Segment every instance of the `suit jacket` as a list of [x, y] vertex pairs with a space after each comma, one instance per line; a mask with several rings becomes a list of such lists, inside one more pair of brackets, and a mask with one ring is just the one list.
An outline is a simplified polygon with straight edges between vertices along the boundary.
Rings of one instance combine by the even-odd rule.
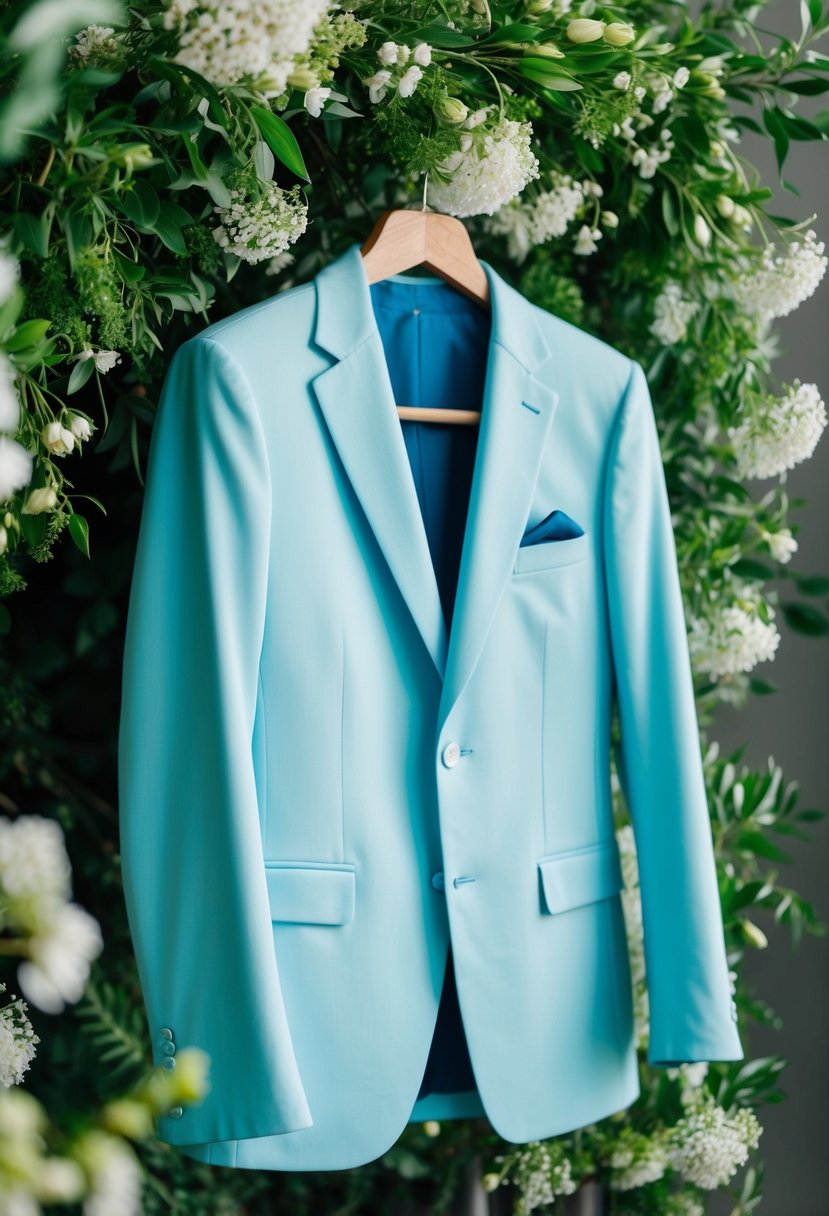
[[[491, 314], [438, 279], [399, 275], [369, 287], [356, 243], [308, 282], [238, 312], [182, 344], [169, 366], [153, 431], [127, 624], [119, 746], [123, 885], [156, 1062], [174, 1068], [176, 1047], [198, 1045], [211, 1055], [211, 1088], [204, 1101], [158, 1119], [158, 1136], [210, 1164], [288, 1170], [349, 1168], [382, 1155], [410, 1121], [485, 1114], [501, 1137], [518, 1143], [568, 1132], [628, 1107], [640, 1093], [618, 845], [614, 833], [610, 773], [612, 704], [618, 700], [621, 742], [616, 759], [638, 849], [649, 1004], [649, 1064], [743, 1059], [729, 977], [674, 538], [653, 407], [642, 366], [606, 343], [530, 303], [484, 262], [491, 290]], [[480, 428], [400, 421], [394, 403], [482, 409]]]

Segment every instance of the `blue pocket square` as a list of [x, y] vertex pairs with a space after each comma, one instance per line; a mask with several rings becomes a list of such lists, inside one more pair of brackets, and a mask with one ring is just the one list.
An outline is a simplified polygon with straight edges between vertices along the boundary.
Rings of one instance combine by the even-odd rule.
[[560, 509], [555, 509], [543, 519], [525, 532], [520, 542], [521, 546], [530, 545], [550, 540], [559, 540], [572, 538], [584, 534], [584, 529], [575, 520]]

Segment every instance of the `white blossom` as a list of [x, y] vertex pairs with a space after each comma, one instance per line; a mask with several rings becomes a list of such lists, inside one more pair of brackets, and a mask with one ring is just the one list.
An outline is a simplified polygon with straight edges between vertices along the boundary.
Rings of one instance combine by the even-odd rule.
[[[36, 1045], [40, 1042], [40, 1038], [35, 1032], [26, 1012], [28, 1007], [25, 1001], [17, 998], [0, 1009], [0, 1083], [7, 1088], [20, 1084], [36, 1053]], [[5, 992], [6, 988], [5, 984], [0, 984], [0, 992]]]
[[673, 137], [669, 128], [664, 128], [660, 134], [661, 147], [657, 143], [648, 148], [635, 145], [631, 157], [631, 163], [639, 168], [639, 175], [645, 179], [652, 178], [655, 174], [659, 164], [669, 160], [673, 150]]
[[740, 1167], [746, 1163], [749, 1151], [757, 1147], [763, 1130], [753, 1112], [747, 1108], [740, 1108], [732, 1117], [705, 1091], [700, 1091], [700, 1099], [684, 1117], [671, 1129], [668, 1151], [671, 1166], [683, 1175], [686, 1180], [704, 1189], [714, 1190], [725, 1186]]
[[78, 904], [68, 903], [28, 942], [29, 958], [18, 966], [18, 981], [22, 990], [31, 1002], [47, 1013], [61, 1013], [66, 1003], [75, 1003], [81, 996], [88, 980], [91, 962], [104, 947], [99, 923]]
[[416, 65], [412, 65], [402, 75], [398, 83], [398, 92], [400, 96], [406, 98], [411, 96], [414, 92], [419, 82], [423, 75], [422, 69]]
[[675, 72], [672, 79], [673, 83], [676, 88], [682, 88], [688, 82], [690, 75], [689, 69], [683, 65], [678, 68]]
[[101, 66], [106, 64], [119, 54], [119, 43], [114, 36], [114, 28], [92, 24], [75, 34], [76, 42], [69, 47], [69, 58], [74, 66]]
[[9, 359], [0, 351], [0, 431], [7, 432], [14, 432], [18, 429], [20, 414], [20, 404], [15, 385], [15, 370]]
[[574, 247], [574, 253], [578, 255], [589, 255], [595, 252], [598, 247], [596, 243], [603, 235], [599, 228], [590, 228], [589, 225], [582, 225], [578, 231]]
[[59, 421], [53, 420], [43, 427], [40, 435], [41, 441], [46, 449], [55, 455], [65, 455], [72, 451], [75, 443], [75, 438], [72, 432], [63, 426]]
[[557, 1195], [574, 1194], [577, 1185], [572, 1177], [572, 1164], [561, 1145], [549, 1142], [529, 1141], [517, 1151], [515, 1161], [510, 1172], [512, 1181], [519, 1191], [513, 1207], [514, 1216], [527, 1216], [537, 1208], [553, 1204]]
[[429, 44], [423, 42], [416, 45], [413, 55], [414, 63], [422, 67], [431, 65], [432, 48]]
[[69, 898], [71, 887], [71, 869], [62, 829], [57, 821], [37, 815], [25, 815], [14, 820], [0, 819], [0, 925], [12, 923], [27, 930], [34, 930], [48, 922]]
[[142, 1175], [137, 1159], [127, 1143], [115, 1136], [96, 1129], [87, 1133], [75, 1151], [92, 1180], [91, 1188], [83, 1204], [83, 1216], [140, 1216], [143, 1209], [141, 1201]]
[[306, 91], [304, 95], [303, 102], [306, 111], [313, 117], [319, 117], [323, 109], [324, 103], [328, 98], [333, 90], [329, 87], [314, 86]]
[[57, 492], [54, 485], [48, 485], [33, 489], [28, 495], [21, 509], [21, 514], [40, 514], [50, 510], [57, 504]]
[[66, 417], [68, 428], [77, 441], [86, 441], [90, 439], [95, 428], [85, 416], [75, 413], [69, 412]]
[[0, 250], [0, 304], [4, 303], [11, 295], [18, 283], [20, 274], [20, 265], [18, 259], [4, 251]]
[[614, 77], [612, 81], [612, 86], [625, 92], [627, 90], [631, 82], [631, 73], [627, 71], [619, 71]]
[[278, 274], [295, 262], [295, 255], [289, 252], [283, 252], [270, 259], [265, 269], [265, 275], [271, 275]]
[[799, 546], [797, 541], [788, 527], [773, 533], [763, 529], [761, 533], [763, 539], [768, 545], [773, 558], [782, 564], [788, 563]]
[[585, 186], [575, 181], [570, 175], [553, 172], [553, 187], [525, 201], [519, 198], [514, 199], [497, 211], [487, 223], [487, 227], [493, 234], [506, 236], [509, 255], [520, 263], [524, 260], [531, 248], [541, 244], [552, 238], [562, 236], [584, 202]]
[[669, 1163], [666, 1148], [662, 1138], [658, 1134], [652, 1137], [631, 1131], [629, 1136], [621, 1138], [611, 1154], [609, 1163], [611, 1167], [610, 1188], [617, 1191], [631, 1190], [642, 1187], [663, 1177]]
[[450, 168], [452, 178], [445, 182], [437, 181], [430, 185], [430, 203], [438, 210], [458, 216], [491, 215], [521, 191], [529, 181], [539, 176], [539, 164], [531, 149], [532, 127], [528, 122], [502, 119], [478, 142], [472, 144], [467, 151], [459, 151], [460, 161], [452, 159], [441, 164], [445, 173]]
[[398, 48], [396, 43], [392, 41], [386, 41], [380, 47], [377, 52], [377, 56], [381, 63], [388, 66], [396, 65], [398, 57]]
[[816, 385], [812, 383], [803, 384], [796, 377], [788, 392], [781, 399], [769, 398], [741, 425], [728, 428], [728, 435], [736, 454], [739, 477], [744, 478], [764, 478], [776, 476], [811, 456], [827, 424], [827, 412]]
[[698, 303], [684, 298], [680, 284], [676, 282], [668, 282], [663, 288], [654, 303], [655, 318], [649, 328], [656, 338], [665, 345], [672, 345], [686, 338], [688, 322], [698, 308]]
[[77, 361], [82, 362], [92, 359], [94, 363], [96, 370], [104, 374], [112, 370], [121, 360], [120, 352], [108, 350], [101, 350], [95, 351], [91, 349], [85, 349], [76, 356]]
[[254, 198], [241, 188], [235, 188], [230, 191], [232, 202], [228, 208], [215, 206], [214, 210], [219, 214], [221, 222], [213, 231], [214, 238], [221, 247], [250, 264], [276, 256], [297, 240], [307, 227], [307, 206], [300, 199], [298, 186], [284, 191], [274, 182], [270, 181], [259, 185], [260, 195]]
[[818, 241], [814, 229], [808, 229], [804, 239], [792, 239], [782, 253], [776, 253], [771, 246], [766, 246], [759, 262], [747, 267], [734, 281], [732, 288], [736, 303], [747, 312], [764, 321], [788, 315], [813, 294], [823, 277], [829, 260], [824, 254], [825, 242]]
[[317, 22], [330, 6], [328, 0], [202, 0], [169, 0], [164, 19], [165, 28], [176, 31], [179, 47], [174, 57], [175, 61], [196, 70], [216, 85], [233, 85], [243, 80], [252, 80], [266, 98], [283, 94], [296, 58], [307, 50]]
[[391, 72], [387, 69], [383, 69], [362, 81], [369, 87], [369, 96], [370, 102], [376, 104], [383, 100], [387, 90], [387, 87], [391, 79]]
[[766, 622], [760, 617], [758, 594], [745, 587], [740, 590], [739, 598], [734, 603], [722, 598], [711, 605], [705, 615], [691, 619], [689, 635], [689, 650], [692, 661], [698, 669], [716, 678], [750, 671], [760, 662], [773, 660], [780, 641], [780, 635], [773, 620]]

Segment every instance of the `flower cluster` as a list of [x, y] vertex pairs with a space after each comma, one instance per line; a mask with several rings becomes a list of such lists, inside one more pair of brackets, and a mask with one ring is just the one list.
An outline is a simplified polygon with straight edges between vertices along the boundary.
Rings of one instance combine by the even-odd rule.
[[612, 1190], [630, 1190], [644, 1186], [663, 1177], [669, 1161], [663, 1130], [658, 1130], [652, 1135], [637, 1132], [632, 1127], [623, 1127], [616, 1138], [609, 1160], [610, 1173], [609, 1184]]
[[747, 1161], [749, 1151], [758, 1146], [762, 1128], [752, 1110], [742, 1107], [732, 1117], [718, 1104], [707, 1090], [700, 1088], [696, 1102], [692, 1102], [690, 1111], [671, 1129], [667, 1142], [668, 1157], [671, 1167], [681, 1173], [686, 1180], [704, 1189], [712, 1190], [726, 1185], [740, 1167]]
[[60, 1013], [67, 1002], [74, 1003], [80, 998], [88, 978], [91, 961], [99, 954], [103, 944], [98, 922], [76, 904], [69, 902], [71, 873], [62, 831], [57, 822], [38, 816], [25, 816], [13, 821], [0, 818], [0, 928], [10, 928], [18, 935], [24, 935], [26, 960], [18, 967], [18, 981], [27, 998], [46, 1012]]
[[423, 69], [431, 64], [432, 48], [425, 42], [418, 43], [413, 50], [407, 45], [388, 41], [383, 43], [377, 52], [377, 56], [383, 66], [377, 72], [362, 81], [369, 89], [369, 100], [374, 104], [382, 102], [390, 88], [403, 99], [411, 97], [423, 76]]
[[[35, 1054], [35, 1049], [40, 1040], [27, 1016], [27, 1003], [13, 994], [10, 1003], [0, 1009], [0, 1083], [7, 1088], [20, 1083]], [[0, 983], [0, 993], [6, 992], [6, 985]]]
[[715, 678], [751, 671], [759, 662], [773, 660], [780, 641], [780, 635], [772, 618], [773, 613], [754, 586], [735, 579], [732, 599], [728, 594], [728, 586], [724, 587], [702, 615], [693, 617], [690, 622], [689, 649], [692, 661], [697, 668]]
[[230, 86], [249, 79], [266, 98], [283, 94], [296, 59], [307, 50], [316, 24], [330, 6], [328, 0], [233, 0], [232, 4], [224, 0], [170, 0], [164, 16], [164, 27], [176, 33], [179, 46], [173, 60], [198, 72], [216, 85]]
[[593, 192], [599, 196], [602, 189], [599, 183], [575, 181], [570, 174], [554, 171], [550, 174], [552, 186], [527, 200], [515, 198], [495, 213], [487, 222], [487, 229], [495, 235], [506, 235], [508, 255], [519, 263], [523, 262], [531, 249], [553, 238], [561, 237], [584, 204], [586, 195]]
[[782, 398], [767, 397], [760, 407], [755, 407], [750, 417], [737, 427], [728, 427], [728, 434], [735, 452], [739, 476], [743, 478], [764, 478], [776, 476], [811, 456], [827, 424], [827, 412], [816, 385], [812, 383], [803, 384], [797, 377]]
[[529, 181], [539, 177], [539, 163], [531, 148], [532, 130], [530, 123], [502, 118], [492, 126], [488, 125], [490, 107], [484, 107], [466, 118], [459, 140], [459, 148], [440, 163], [438, 180], [430, 184], [429, 201], [436, 209], [456, 216], [491, 215], [522, 191]]
[[504, 1175], [508, 1172], [510, 1181], [520, 1190], [513, 1207], [514, 1216], [527, 1216], [537, 1208], [553, 1204], [557, 1195], [573, 1194], [578, 1189], [572, 1175], [572, 1163], [565, 1153], [563, 1145], [547, 1141], [531, 1141], [507, 1158], [497, 1156], [496, 1161], [501, 1162], [507, 1160], [507, 1165], [501, 1174], [489, 1174], [484, 1177], [483, 1184], [486, 1190], [493, 1190], [504, 1181]]
[[803, 240], [791, 239], [783, 253], [777, 253], [768, 244], [764, 249], [758, 264], [745, 268], [736, 278], [732, 286], [733, 295], [738, 305], [746, 312], [756, 317], [761, 323], [788, 315], [814, 293], [826, 271], [828, 259], [824, 252], [825, 243], [818, 240], [814, 229], [808, 229]]
[[681, 341], [686, 337], [688, 322], [699, 307], [697, 302], [685, 299], [680, 283], [667, 282], [654, 303], [654, 319], [649, 328], [651, 333], [664, 345], [672, 345]]
[[253, 194], [250, 187], [240, 185], [230, 190], [231, 204], [227, 207], [213, 207], [220, 217], [220, 223], [213, 231], [214, 239], [226, 251], [252, 264], [281, 255], [307, 228], [307, 207], [300, 195], [298, 184], [286, 191], [271, 181], [258, 183]]
[[76, 67], [95, 67], [106, 68], [116, 65], [122, 57], [122, 49], [113, 28], [93, 24], [78, 32], [75, 36], [76, 42], [69, 47], [68, 55], [70, 65]]

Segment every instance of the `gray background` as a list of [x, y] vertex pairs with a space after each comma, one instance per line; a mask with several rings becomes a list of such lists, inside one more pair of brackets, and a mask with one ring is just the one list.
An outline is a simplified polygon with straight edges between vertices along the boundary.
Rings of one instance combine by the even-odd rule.
[[[791, 1061], [779, 1079], [788, 1099], [757, 1112], [763, 1131], [758, 1152], [765, 1162], [765, 1198], [759, 1210], [777, 1216], [827, 1216], [829, 1210], [829, 939], [806, 934], [797, 950], [792, 947], [788, 928], [776, 925], [771, 914], [754, 918], [770, 940], [767, 950], [749, 949], [744, 974], [749, 991], [772, 1004], [782, 1020], [782, 1030], [740, 1024], [747, 1058], [778, 1054]], [[759, 664], [754, 672], [779, 686], [777, 695], [751, 698], [743, 711], [721, 706], [709, 738], [718, 739], [722, 755], [747, 742], [744, 761], [754, 768], [764, 767], [770, 755], [783, 769], [784, 781], [798, 779], [801, 807], [829, 808], [829, 646], [825, 639], [806, 638], [789, 630], [777, 611], [781, 640], [774, 660]], [[799, 190], [799, 197], [781, 187], [771, 142], [748, 132], [737, 147], [741, 154], [760, 169], [763, 184], [776, 191], [767, 210], [802, 220], [816, 212], [813, 228], [829, 248], [829, 144], [793, 143], [782, 176]], [[829, 573], [829, 430], [825, 431], [812, 457], [785, 474], [788, 497], [808, 499], [805, 506], [790, 513], [790, 523], [800, 545], [790, 564], [802, 572]], [[788, 317], [774, 322], [782, 353], [771, 368], [778, 383], [799, 376], [803, 382], [815, 382], [825, 402], [829, 397], [829, 274], [813, 296]], [[778, 843], [793, 856], [793, 864], [778, 866], [778, 883], [794, 889], [812, 904], [820, 920], [829, 920], [829, 819], [808, 825], [814, 840], [807, 843], [780, 837]], [[775, 0], [760, 17], [757, 24], [796, 40], [801, 30], [797, 0]], [[794, 111], [806, 117], [829, 106], [829, 94], [815, 99], [803, 99]], [[765, 480], [748, 483], [756, 499], [775, 483]], [[790, 597], [791, 583], [778, 581], [782, 600]], [[829, 55], [829, 35], [817, 44], [823, 55]], [[731, 1205], [718, 1199], [714, 1212], [730, 1212]]]

